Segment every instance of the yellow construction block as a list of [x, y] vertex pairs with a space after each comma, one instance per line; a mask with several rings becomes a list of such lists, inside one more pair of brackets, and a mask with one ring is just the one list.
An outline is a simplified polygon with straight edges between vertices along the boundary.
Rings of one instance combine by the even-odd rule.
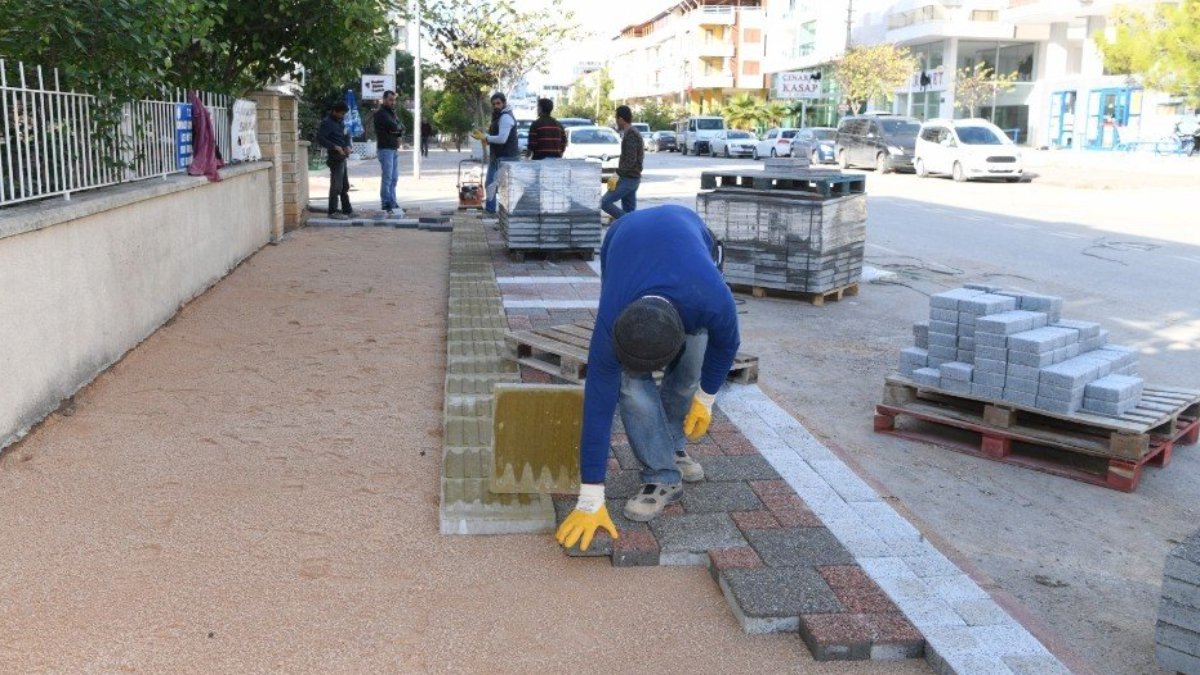
[[580, 465], [579, 449], [583, 404], [583, 387], [574, 385], [496, 384], [494, 390], [493, 462], [489, 489], [494, 493], [537, 493], [578, 494]]

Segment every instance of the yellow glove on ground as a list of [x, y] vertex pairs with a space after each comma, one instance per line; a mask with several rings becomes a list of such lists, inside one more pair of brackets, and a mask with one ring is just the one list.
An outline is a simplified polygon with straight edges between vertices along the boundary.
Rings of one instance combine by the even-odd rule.
[[715, 395], [705, 393], [702, 389], [697, 389], [689, 411], [683, 422], [683, 432], [690, 441], [696, 441], [707, 432], [711, 422], [712, 414], [712, 406], [715, 400]]
[[617, 530], [607, 511], [604, 499], [604, 484], [593, 485], [585, 484], [581, 486], [580, 497], [575, 508], [560, 525], [556, 533], [556, 541], [566, 548], [573, 548], [578, 542], [582, 551], [588, 550], [597, 529], [604, 528], [613, 539], [620, 538]]

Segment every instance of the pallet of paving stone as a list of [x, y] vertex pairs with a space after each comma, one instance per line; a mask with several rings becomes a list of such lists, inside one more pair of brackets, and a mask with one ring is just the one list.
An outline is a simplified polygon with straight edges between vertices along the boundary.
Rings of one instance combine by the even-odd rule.
[[777, 298], [803, 301], [819, 307], [824, 305], [828, 301], [840, 301], [847, 297], [857, 296], [859, 292], [859, 284], [855, 282], [831, 290], [819, 293], [813, 293], [781, 290], [773, 288], [740, 284], [729, 284], [732, 292], [749, 294], [756, 298]]
[[514, 248], [509, 248], [506, 253], [510, 261], [519, 263], [528, 260], [541, 260], [556, 262], [572, 258], [588, 261], [593, 261], [596, 251], [592, 248], [532, 248], [528, 249]]
[[[509, 357], [518, 363], [573, 383], [580, 383], [586, 378], [588, 354], [595, 321], [586, 320], [540, 329], [508, 332], [505, 337], [509, 352]], [[758, 375], [758, 357], [738, 353], [727, 377], [732, 381], [743, 384], [756, 383]]]
[[[921, 385], [901, 376], [886, 377], [884, 402], [876, 407], [875, 430], [915, 440], [929, 442], [961, 452], [1128, 492], [1136, 490], [1144, 465], [1166, 466], [1176, 446], [1195, 444], [1200, 436], [1200, 391], [1168, 387], [1146, 387], [1139, 408], [1118, 418], [1081, 412], [1063, 415], [1002, 400], [984, 399]], [[897, 426], [898, 416], [920, 423], [914, 426]]]
[[781, 192], [798, 196], [808, 196], [826, 199], [857, 194], [865, 194], [865, 176], [859, 175], [818, 172], [797, 173], [789, 170], [779, 171], [734, 171], [706, 171], [701, 174], [701, 189], [708, 190], [737, 188]]

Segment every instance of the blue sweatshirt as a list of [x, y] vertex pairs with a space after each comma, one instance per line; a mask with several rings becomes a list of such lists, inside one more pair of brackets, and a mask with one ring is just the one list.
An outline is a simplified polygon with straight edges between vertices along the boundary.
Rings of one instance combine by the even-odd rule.
[[635, 211], [613, 222], [601, 247], [602, 285], [596, 324], [590, 345], [581, 437], [581, 478], [584, 483], [603, 483], [611, 438], [611, 429], [619, 396], [622, 370], [612, 345], [612, 326], [625, 307], [644, 295], [658, 295], [667, 298], [680, 314], [686, 333], [709, 332], [700, 385], [705, 392], [715, 394], [725, 381], [740, 344], [735, 304], [731, 293], [710, 255], [711, 237], [699, 216], [687, 208], [671, 205]]

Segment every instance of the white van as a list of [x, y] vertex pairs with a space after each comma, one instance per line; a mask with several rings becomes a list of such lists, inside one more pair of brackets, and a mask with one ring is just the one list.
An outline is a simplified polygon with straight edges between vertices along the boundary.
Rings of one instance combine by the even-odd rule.
[[1023, 174], [1023, 164], [1021, 152], [1000, 128], [985, 119], [933, 119], [922, 124], [915, 145], [913, 166], [917, 176], [948, 175], [960, 182], [972, 179], [1001, 179], [1010, 182], [1020, 182]]
[[686, 122], [680, 125], [681, 129], [678, 140], [682, 154], [709, 154], [711, 142], [719, 132], [726, 130], [725, 120], [721, 117], [713, 116], [689, 117]]

